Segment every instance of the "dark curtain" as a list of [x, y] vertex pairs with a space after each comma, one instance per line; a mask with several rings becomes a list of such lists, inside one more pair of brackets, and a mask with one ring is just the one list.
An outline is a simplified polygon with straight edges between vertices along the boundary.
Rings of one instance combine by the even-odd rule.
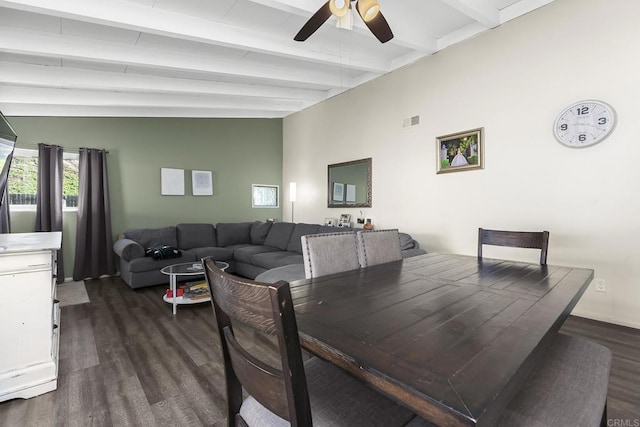
[[110, 205], [107, 166], [107, 154], [104, 150], [81, 148], [79, 159], [79, 190], [75, 266], [74, 264], [73, 280], [82, 280], [86, 278], [95, 278], [105, 275], [115, 275], [116, 272], [112, 248], [113, 242], [111, 227]]
[[[62, 209], [63, 196], [62, 192], [63, 172], [63, 148], [56, 145], [50, 145], [38, 143], [38, 168], [36, 206], [36, 219], [35, 230], [38, 232], [62, 231]], [[56, 280], [59, 284], [64, 281], [64, 262], [62, 248], [57, 252], [57, 267]]]
[[0, 233], [10, 233], [10, 225], [9, 204], [9, 200], [8, 187], [9, 186], [5, 187], [4, 195], [0, 197]]

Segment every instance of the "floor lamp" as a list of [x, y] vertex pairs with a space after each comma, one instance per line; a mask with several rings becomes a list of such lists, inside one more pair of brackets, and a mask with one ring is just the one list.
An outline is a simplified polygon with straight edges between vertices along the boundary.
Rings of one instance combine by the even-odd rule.
[[297, 193], [297, 187], [295, 182], [290, 182], [289, 194], [291, 203], [291, 221], [293, 224], [294, 220], [294, 202], [296, 201]]

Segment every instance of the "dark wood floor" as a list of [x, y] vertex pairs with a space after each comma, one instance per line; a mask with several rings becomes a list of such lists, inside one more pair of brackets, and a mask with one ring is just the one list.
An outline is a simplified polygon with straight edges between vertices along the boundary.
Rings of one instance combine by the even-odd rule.
[[[177, 316], [172, 316], [170, 306], [161, 300], [165, 287], [153, 287], [132, 291], [119, 279], [104, 279], [85, 282], [91, 303], [62, 308], [59, 383], [57, 391], [27, 400], [16, 400], [0, 403], [0, 426], [78, 426], [101, 425], [133, 426], [224, 425], [224, 382], [212, 312], [209, 304], [179, 307]], [[609, 387], [609, 418], [628, 423], [611, 425], [640, 425], [640, 330], [633, 329], [572, 317], [566, 323], [562, 330], [568, 333], [587, 337], [608, 346], [615, 353]], [[256, 341], [267, 349], [270, 345], [255, 337], [244, 337], [246, 341]]]

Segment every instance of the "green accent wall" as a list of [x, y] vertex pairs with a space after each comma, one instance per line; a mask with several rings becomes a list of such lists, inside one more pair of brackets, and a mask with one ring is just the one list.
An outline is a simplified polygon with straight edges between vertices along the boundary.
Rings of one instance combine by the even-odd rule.
[[[111, 200], [112, 228], [114, 236], [129, 228], [174, 225], [181, 222], [205, 222], [209, 223], [263, 220], [270, 218], [282, 219], [282, 209], [252, 209], [251, 183], [282, 185], [282, 119], [202, 119], [180, 118], [100, 118], [8, 117], [18, 135], [17, 147], [33, 148], [40, 142], [59, 145], [70, 150], [85, 147], [107, 149]], [[160, 191], [160, 171], [161, 167], [185, 169], [185, 196], [161, 196]], [[76, 212], [65, 212], [63, 219], [63, 247], [65, 254], [65, 277], [72, 275], [76, 233]], [[213, 172], [213, 196], [191, 196], [191, 170], [207, 170]], [[11, 212], [12, 232], [27, 232], [34, 230], [35, 212]]]

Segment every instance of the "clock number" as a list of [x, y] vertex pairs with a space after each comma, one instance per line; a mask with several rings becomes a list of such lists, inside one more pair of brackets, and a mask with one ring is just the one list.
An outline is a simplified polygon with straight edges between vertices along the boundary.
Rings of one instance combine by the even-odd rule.
[[568, 125], [567, 124], [563, 124], [560, 126], [560, 130], [565, 131], [568, 129]]
[[577, 108], [577, 111], [578, 115], [585, 115], [589, 114], [589, 107], [584, 106], [586, 107], [581, 107]]
[[603, 117], [601, 117], [600, 119], [599, 117], [598, 124], [601, 125], [605, 125], [607, 122], [607, 118]]
[[578, 138], [579, 141], [581, 142], [585, 142], [586, 140], [586, 135], [584, 134], [580, 134]]

